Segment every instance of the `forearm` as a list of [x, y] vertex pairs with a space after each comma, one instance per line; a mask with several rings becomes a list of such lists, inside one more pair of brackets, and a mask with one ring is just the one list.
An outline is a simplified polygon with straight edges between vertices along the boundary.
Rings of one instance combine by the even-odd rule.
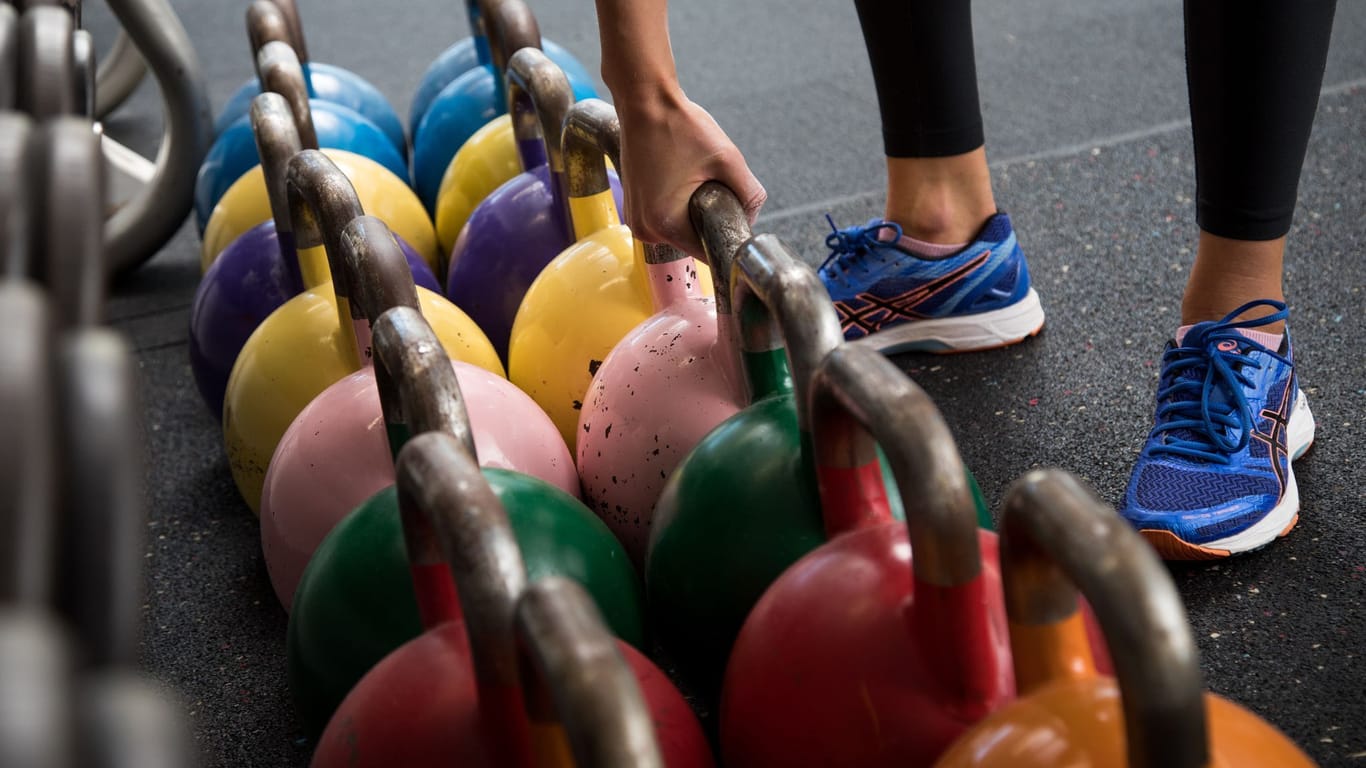
[[602, 76], [620, 110], [623, 105], [642, 107], [659, 99], [677, 100], [679, 90], [668, 30], [668, 0], [596, 0], [602, 55]]

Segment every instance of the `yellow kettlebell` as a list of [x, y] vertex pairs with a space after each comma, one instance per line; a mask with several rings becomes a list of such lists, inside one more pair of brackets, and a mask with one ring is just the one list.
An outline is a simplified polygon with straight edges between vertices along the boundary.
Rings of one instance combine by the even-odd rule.
[[[417, 196], [404, 181], [377, 162], [361, 155], [343, 150], [325, 149], [325, 153], [352, 182], [366, 212], [381, 219], [435, 270], [439, 255], [434, 228]], [[262, 167], [258, 164], [232, 184], [214, 206], [204, 230], [201, 252], [201, 269], [205, 272], [222, 251], [243, 233], [270, 219], [272, 215]], [[303, 70], [293, 49], [281, 43], [266, 43], [259, 54], [258, 66], [265, 89], [283, 95], [289, 103], [305, 149], [319, 149], [312, 120]], [[322, 254], [302, 254], [305, 260], [322, 260]]]
[[[502, 185], [524, 171], [517, 147], [510, 115], [504, 114], [487, 123], [466, 140], [449, 164], [440, 182], [435, 218], [435, 224], [442, 262], [447, 262], [461, 230], [479, 204]], [[443, 280], [446, 273], [439, 272]]]
[[[642, 243], [635, 242], [627, 226], [622, 225], [609, 182], [605, 154], [619, 167], [620, 126], [614, 109], [599, 99], [589, 99], [574, 104], [565, 119], [562, 142], [569, 184], [569, 207], [577, 242], [552, 259], [529, 288], [514, 320], [509, 343], [509, 378], [532, 397], [551, 416], [569, 446], [575, 446], [579, 411], [596, 369], [618, 341], [654, 313]], [[710, 270], [701, 261], [694, 261], [694, 278], [706, 295], [712, 294]]]
[[266, 471], [276, 447], [295, 416], [328, 386], [362, 367], [369, 358], [369, 323], [390, 307], [400, 305], [420, 308], [450, 356], [503, 375], [503, 368], [491, 343], [466, 315], [439, 295], [413, 285], [405, 258], [387, 226], [376, 217], [366, 215], [354, 189], [337, 165], [319, 150], [303, 150], [290, 161], [286, 177], [288, 213], [299, 248], [324, 245], [331, 272], [331, 281], [312, 285], [271, 314], [251, 336], [234, 364], [226, 389], [223, 419], [225, 446], [235, 483], [246, 502], [257, 515]]

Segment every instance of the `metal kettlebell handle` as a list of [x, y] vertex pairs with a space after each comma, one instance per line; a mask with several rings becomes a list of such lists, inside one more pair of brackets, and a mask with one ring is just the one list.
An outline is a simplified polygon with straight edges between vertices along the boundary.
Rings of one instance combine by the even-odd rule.
[[41, 272], [53, 298], [53, 307], [58, 328], [92, 326], [102, 322], [107, 288], [103, 251], [104, 175], [100, 138], [85, 118], [70, 116], [53, 117], [36, 131], [39, 161], [31, 167], [30, 190], [41, 190], [44, 225], [41, 230], [40, 251], [44, 256]]
[[0, 337], [0, 423], [5, 423], [7, 439], [0, 443], [0, 605], [48, 607], [53, 593], [57, 491], [55, 469], [53, 378], [50, 353], [52, 338], [47, 298], [38, 287], [23, 279], [0, 280], [0, 327], [7, 329]]
[[1198, 655], [1183, 605], [1169, 573], [1146, 542], [1090, 489], [1065, 471], [1041, 470], [1026, 474], [1008, 489], [1000, 518], [1000, 554], [1007, 614], [1013, 625], [1052, 625], [1071, 618], [1078, 612], [1078, 590], [1092, 607], [1110, 650], [1122, 696], [1130, 768], [1181, 768], [1207, 765], [1208, 756], [1206, 711]]
[[417, 311], [420, 306], [416, 287], [404, 253], [388, 226], [381, 219], [364, 214], [348, 223], [341, 232], [343, 264], [354, 304], [353, 315], [372, 324], [387, 310], [394, 307], [409, 307]]
[[564, 161], [570, 196], [578, 198], [587, 197], [607, 191], [610, 187], [604, 155], [616, 166], [620, 167], [620, 124], [615, 108], [600, 99], [590, 98], [574, 103], [570, 108], [565, 118], [562, 137]]
[[285, 21], [286, 38], [302, 63], [307, 63], [310, 59], [308, 52], [300, 14], [295, 0], [266, 0], [274, 5]]
[[480, 0], [481, 16], [489, 43], [495, 75], [495, 89], [502, 89], [501, 77], [508, 69], [508, 60], [523, 47], [541, 48], [541, 37], [537, 21], [525, 0]]
[[[290, 159], [286, 169], [285, 180], [286, 196], [292, 227], [299, 248], [325, 247], [333, 272], [334, 283], [347, 274], [341, 259], [342, 247], [342, 228], [365, 213], [350, 181], [324, 153], [315, 149], [304, 149]], [[338, 287], [348, 285], [343, 278]]]
[[79, 107], [76, 88], [77, 74], [73, 42], [75, 24], [71, 13], [57, 6], [36, 5], [27, 9], [19, 18], [18, 37], [18, 68], [12, 71], [18, 72], [18, 108], [39, 121], [53, 116], [76, 113]]
[[76, 699], [74, 688], [75, 662], [71, 646], [63, 629], [50, 615], [38, 610], [20, 610], [7, 606], [0, 609], [0, 734], [0, 766], [67, 766], [75, 764], [77, 737], [71, 711]]
[[257, 54], [257, 67], [263, 91], [277, 93], [284, 97], [290, 108], [293, 121], [300, 138], [301, 145], [306, 149], [319, 149], [317, 133], [312, 118], [306, 81], [300, 62], [293, 48], [281, 41], [269, 41], [263, 45]]
[[[287, 190], [287, 173], [289, 161], [303, 149], [289, 104], [281, 94], [264, 91], [253, 99], [249, 112], [252, 129], [261, 162], [266, 189], [278, 237], [289, 240], [282, 242], [282, 252], [293, 248], [293, 232]], [[295, 263], [297, 268], [297, 259], [285, 259]]]
[[516, 607], [515, 624], [526, 709], [533, 722], [562, 724], [576, 766], [632, 766], [636, 768], [661, 768], [665, 765], [654, 733], [654, 726], [642, 692], [591, 597], [578, 583], [561, 577], [547, 577], [527, 587]]
[[799, 427], [804, 433], [810, 431], [809, 394], [811, 376], [825, 356], [843, 343], [842, 331], [827, 291], [811, 268], [798, 260], [776, 236], [763, 233], [743, 243], [736, 252], [731, 278], [731, 308], [739, 319], [742, 348], [748, 352], [763, 352], [785, 347], [792, 378]]
[[[298, 54], [288, 21], [278, 4], [270, 0], [253, 0], [248, 7], [245, 16], [247, 32], [253, 63], [258, 61], [261, 49], [269, 42], [278, 41], [289, 45]], [[257, 75], [261, 74], [258, 66]]]
[[544, 145], [546, 160], [558, 193], [565, 193], [563, 177], [565, 169], [561, 135], [566, 115], [574, 101], [572, 88], [565, 73], [538, 48], [525, 46], [510, 57], [506, 73], [507, 83], [507, 109], [512, 118], [515, 138], [519, 141], [539, 141]]
[[[384, 312], [373, 324], [374, 372], [391, 453], [395, 460], [410, 438], [428, 432], [439, 432], [455, 437], [477, 464], [477, 454], [464, 399], [449, 358], [432, 328], [416, 309], [400, 306]], [[428, 518], [409, 506], [400, 508], [400, 519], [409, 563], [415, 566], [431, 566], [444, 563], [437, 534]], [[439, 585], [420, 580], [414, 570], [414, 590], [424, 622], [427, 626], [449, 619], [449, 593]]]
[[694, 230], [702, 244], [705, 257], [712, 272], [717, 313], [730, 315], [732, 311], [730, 289], [734, 257], [740, 246], [753, 236], [746, 213], [737, 196], [726, 185], [716, 181], [708, 181], [701, 185], [690, 198], [689, 207], [690, 219]]
[[143, 481], [145, 469], [136, 369], [126, 340], [108, 328], [88, 328], [69, 334], [59, 347], [58, 386], [60, 405], [64, 523], [60, 568], [61, 604], [83, 646], [86, 659], [98, 666], [113, 665], [132, 670], [137, 662], [142, 616], [143, 556], [146, 522]]
[[884, 451], [901, 493], [912, 550], [916, 581], [944, 587], [960, 586], [977, 578], [982, 572], [975, 501], [951, 430], [928, 394], [885, 357], [871, 348], [842, 344], [825, 358], [811, 376], [808, 392], [817, 466], [849, 470], [878, 464], [877, 445]]
[[392, 424], [404, 424], [409, 437], [431, 431], [440, 431], [457, 437], [471, 455], [478, 458], [464, 398], [450, 360], [435, 332], [416, 308], [397, 306], [384, 312], [374, 323], [375, 372], [386, 419]]
[[354, 342], [354, 365], [364, 366], [370, 338], [359, 307], [352, 302], [352, 285], [346, 257], [343, 253], [342, 228], [365, 214], [351, 181], [320, 150], [305, 149], [290, 159], [286, 171], [285, 186], [291, 229], [297, 250], [324, 246], [338, 314], [338, 324], [344, 331], [350, 325]]
[[[30, 141], [33, 121], [24, 113], [0, 111], [0, 277], [18, 279], [30, 277], [34, 266], [31, 262], [36, 250], [32, 191], [29, 187]], [[6, 5], [0, 5], [0, 23], [4, 11], [10, 8]]]
[[525, 564], [503, 505], [484, 478], [476, 461], [457, 437], [440, 432], [429, 432], [413, 437], [400, 452], [396, 467], [396, 482], [401, 514], [424, 517], [436, 531], [444, 561], [453, 575], [465, 619], [476, 677], [480, 684], [510, 689], [518, 685], [517, 654], [513, 623], [516, 601], [528, 584]]
[[16, 109], [18, 96], [18, 85], [16, 75], [18, 71], [18, 18], [14, 7], [6, 3], [0, 3], [0, 112], [10, 111]]

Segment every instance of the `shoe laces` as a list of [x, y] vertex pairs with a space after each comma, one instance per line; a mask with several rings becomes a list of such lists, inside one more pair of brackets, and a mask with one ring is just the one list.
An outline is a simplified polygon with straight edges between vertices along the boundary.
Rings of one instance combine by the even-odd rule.
[[[1251, 373], [1262, 368], [1261, 359], [1242, 354], [1242, 349], [1255, 343], [1238, 330], [1268, 325], [1288, 317], [1287, 306], [1282, 302], [1259, 300], [1243, 305], [1219, 321], [1195, 324], [1188, 332], [1181, 345], [1168, 349], [1163, 356], [1163, 381], [1157, 393], [1156, 425], [1150, 437], [1149, 451], [1227, 465], [1247, 446], [1252, 428], [1252, 414], [1244, 389], [1253, 386]], [[1258, 306], [1270, 306], [1278, 311], [1252, 320], [1234, 321], [1241, 313]], [[1163, 440], [1151, 441], [1160, 435]]]
[[872, 251], [875, 246], [888, 243], [877, 236], [884, 230], [891, 230], [894, 234], [890, 242], [896, 242], [903, 234], [902, 227], [894, 222], [882, 220], [873, 221], [866, 225], [839, 229], [835, 224], [831, 215], [827, 214], [826, 219], [832, 230], [826, 237], [825, 244], [831, 251], [819, 269], [823, 272], [845, 275], [857, 261]]

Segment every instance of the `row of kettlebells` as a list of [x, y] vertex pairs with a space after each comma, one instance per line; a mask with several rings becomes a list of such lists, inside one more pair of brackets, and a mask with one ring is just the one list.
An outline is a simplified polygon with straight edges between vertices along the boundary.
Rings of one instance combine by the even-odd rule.
[[[247, 330], [228, 359], [223, 414], [230, 463], [249, 504], [260, 493], [263, 545], [276, 592], [290, 610], [290, 683], [308, 727], [325, 730], [315, 762], [323, 766], [364, 753], [372, 764], [422, 764], [454, 747], [440, 737], [450, 703], [436, 695], [415, 695], [401, 716], [382, 711], [410, 692], [459, 676], [427, 661], [395, 662], [422, 631], [439, 634], [462, 605], [491, 603], [463, 592], [453, 608], [450, 576], [432, 544], [420, 545], [424, 513], [404, 510], [391, 461], [419, 431], [459, 436], [501, 503], [531, 579], [559, 575], [584, 585], [616, 635], [641, 647], [647, 623], [687, 678], [721, 701], [721, 738], [727, 763], [741, 765], [929, 763], [969, 724], [1015, 694], [994, 550], [983, 503], [929, 400], [872, 350], [843, 346], [829, 301], [815, 276], [771, 237], [752, 237], [734, 195], [712, 184], [694, 196], [693, 217], [711, 266], [633, 241], [617, 220], [618, 200], [604, 156], [615, 160], [618, 128], [610, 108], [594, 99], [576, 103], [562, 71], [533, 47], [506, 44], [529, 26], [512, 1], [483, 5], [493, 50], [508, 50], [505, 88], [524, 175], [495, 188], [457, 229], [444, 269], [460, 310], [413, 286], [433, 260], [404, 247], [399, 218], [379, 212], [397, 191], [367, 201], [360, 178], [338, 158], [308, 149], [306, 82], [286, 14], [258, 1], [250, 16], [279, 30], [273, 40], [253, 27], [258, 72], [269, 93], [253, 99], [249, 121], [263, 166], [253, 179], [275, 218], [257, 233], [267, 241], [230, 290], [212, 280], [230, 253], [217, 256], [195, 301], [195, 355], [216, 345], [197, 339], [213, 300], [241, 307], [276, 285], [275, 310]], [[701, 744], [691, 713], [671, 721], [655, 715], [662, 742]], [[364, 737], [370, 729], [407, 734], [401, 742], [438, 751], [414, 753]], [[478, 176], [478, 163], [460, 165], [468, 143], [446, 167], [450, 185]], [[1074, 610], [1067, 618], [1070, 654], [1094, 635]], [[1101, 514], [1076, 488], [1055, 477], [1052, 481], [1087, 514]], [[668, 764], [711, 760], [704, 744]], [[456, 646], [479, 632], [469, 626], [445, 630]], [[839, 577], [812, 576], [810, 562], [827, 563]], [[633, 565], [644, 568], [648, 623]], [[911, 621], [905, 605], [923, 602], [928, 615]], [[365, 683], [381, 674], [399, 674], [404, 684]], [[531, 198], [531, 212], [497, 205]], [[868, 716], [891, 736], [868, 736]], [[858, 567], [825, 549], [849, 550]], [[924, 716], [899, 722], [898, 707]], [[886, 595], [885, 613], [866, 598]], [[575, 499], [581, 485], [593, 512]], [[538, 220], [548, 236], [528, 236]], [[853, 672], [836, 659], [868, 665]]]

